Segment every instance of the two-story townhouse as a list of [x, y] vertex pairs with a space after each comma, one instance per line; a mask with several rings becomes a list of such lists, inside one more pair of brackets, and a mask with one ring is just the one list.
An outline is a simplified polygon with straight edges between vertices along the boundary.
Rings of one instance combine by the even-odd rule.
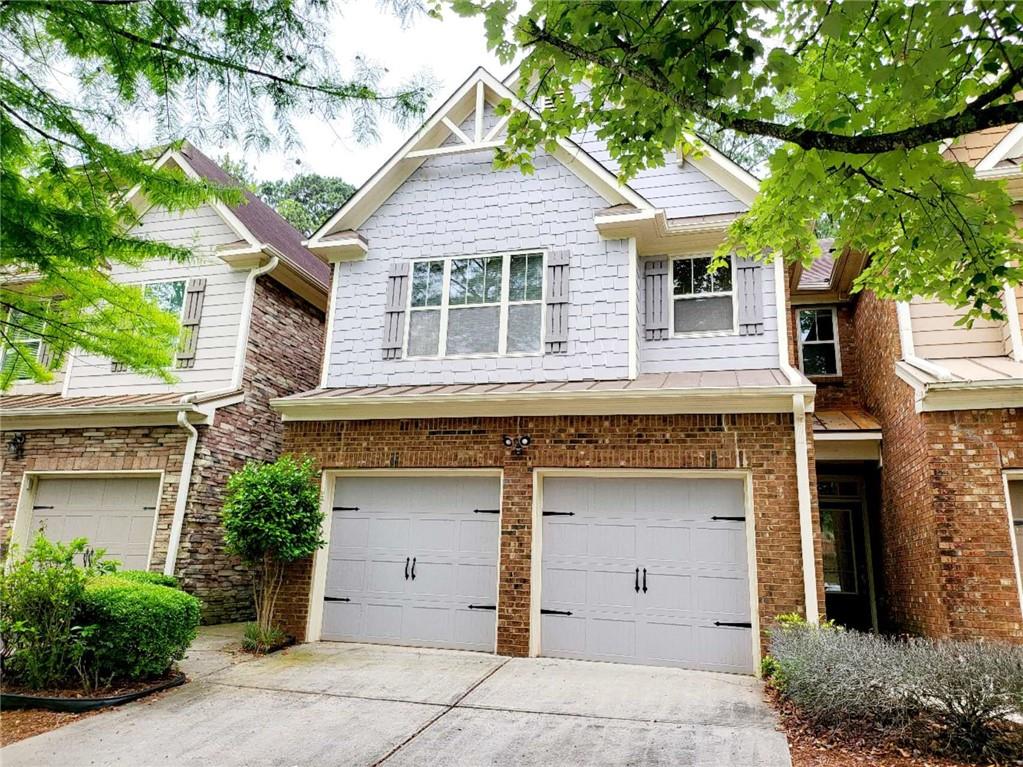
[[290, 570], [282, 597], [288, 631], [305, 640], [351, 640], [654, 664], [753, 673], [761, 652], [760, 627], [780, 613], [799, 612], [816, 619], [822, 604], [812, 439], [808, 417], [815, 388], [789, 364], [783, 266], [734, 259], [718, 273], [707, 270], [711, 254], [735, 216], [746, 210], [758, 190], [755, 179], [713, 150], [696, 157], [677, 157], [622, 184], [601, 141], [584, 134], [537, 155], [532, 175], [492, 167], [507, 121], [493, 110], [504, 99], [525, 110], [507, 84], [478, 69], [421, 128], [306, 244], [334, 265], [323, 364], [317, 389], [272, 402], [285, 421], [285, 449], [312, 455], [323, 468], [324, 550]]
[[[302, 245], [302, 235], [252, 193], [244, 204], [227, 206], [216, 201], [180, 214], [148, 205], [142, 197], [135, 198], [141, 216], [134, 233], [191, 248], [195, 258], [187, 263], [151, 262], [138, 269], [114, 268], [112, 279], [142, 285], [166, 310], [179, 313], [184, 335], [175, 360], [174, 384], [129, 372], [105, 359], [73, 352], [52, 384], [19, 383], [0, 399], [4, 451], [0, 482], [0, 522], [15, 544], [23, 546], [38, 528], [59, 541], [81, 536], [128, 568], [157, 570], [180, 577], [184, 587], [202, 599], [206, 622], [238, 620], [251, 615], [251, 589], [247, 569], [224, 551], [220, 515], [226, 478], [249, 460], [272, 460], [280, 454], [283, 428], [268, 400], [316, 385], [330, 268]], [[166, 151], [156, 162], [194, 177], [231, 184], [230, 176], [194, 147], [186, 144], [178, 151]]]
[[[809, 269], [796, 269], [791, 284], [792, 359], [817, 386], [814, 436], [827, 614], [853, 626], [962, 638], [985, 637], [1023, 641], [1023, 582], [1019, 573], [1023, 534], [1023, 290], [1006, 287], [1003, 296], [1005, 321], [977, 320], [970, 328], [958, 323], [964, 313], [937, 301], [918, 299], [903, 304], [880, 300], [871, 292], [851, 296], [850, 284], [863, 265], [863, 258], [849, 252], [836, 260], [829, 251]], [[971, 134], [953, 143], [945, 152], [949, 160], [970, 164], [981, 177], [1004, 179], [1023, 219], [1023, 124]]]

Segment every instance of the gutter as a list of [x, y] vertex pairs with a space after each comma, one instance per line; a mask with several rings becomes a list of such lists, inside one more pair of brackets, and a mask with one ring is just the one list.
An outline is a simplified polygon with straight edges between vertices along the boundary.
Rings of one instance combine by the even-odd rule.
[[[274, 254], [266, 265], [251, 270], [247, 276], [241, 316], [241, 324], [234, 363], [231, 383], [227, 387], [184, 396], [180, 403], [194, 406], [195, 400], [201, 397], [204, 401], [238, 393], [241, 388], [254, 300], [255, 284], [258, 277], [271, 271], [278, 265], [280, 258]], [[178, 486], [164, 569], [164, 575], [173, 576], [180, 542], [199, 431], [188, 421], [186, 411], [180, 410], [177, 419], [177, 425], [186, 431], [188, 435]]]
[[[820, 612], [818, 599], [814, 537], [814, 521], [809, 462], [806, 415], [813, 405], [814, 386], [808, 404], [807, 395], [795, 392], [792, 397], [792, 409], [794, 425], [795, 458], [801, 553], [803, 573], [804, 601], [807, 623], [819, 623]], [[788, 322], [789, 316], [784, 265], [782, 256], [778, 254], [774, 261], [779, 354], [779, 365], [795, 386], [806, 380], [789, 364]]]

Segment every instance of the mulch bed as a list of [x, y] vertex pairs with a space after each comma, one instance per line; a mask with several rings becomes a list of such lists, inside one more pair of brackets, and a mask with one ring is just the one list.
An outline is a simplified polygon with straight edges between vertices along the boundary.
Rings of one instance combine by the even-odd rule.
[[35, 690], [22, 686], [4, 684], [0, 690], [5, 694], [18, 694], [33, 695], [41, 697], [49, 697], [79, 699], [87, 699], [97, 697], [112, 697], [126, 694], [150, 688], [160, 683], [178, 677], [178, 672], [169, 672], [159, 677], [140, 681], [120, 684], [86, 693], [82, 688], [59, 688], [39, 690]]
[[788, 739], [793, 767], [977, 767], [974, 763], [960, 761], [913, 750], [884, 739], [880, 733], [866, 733], [822, 732], [802, 719], [792, 705], [780, 697], [775, 690], [767, 688], [767, 696], [779, 714], [783, 731]]
[[6, 746], [29, 737], [53, 730], [84, 718], [95, 715], [100, 712], [94, 712], [79, 714], [56, 712], [40, 709], [0, 710], [0, 746]]

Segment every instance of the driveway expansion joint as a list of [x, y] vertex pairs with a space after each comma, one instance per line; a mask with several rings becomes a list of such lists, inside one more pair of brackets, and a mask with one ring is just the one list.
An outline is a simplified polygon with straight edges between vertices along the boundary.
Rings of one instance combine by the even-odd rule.
[[370, 767], [378, 767], [389, 759], [435, 724], [448, 713], [458, 707], [462, 701], [508, 663], [512, 658], [506, 658], [500, 663], [491, 669], [462, 693], [459, 697], [436, 716], [429, 720], [410, 736], [393, 748], [380, 759], [373, 763]]

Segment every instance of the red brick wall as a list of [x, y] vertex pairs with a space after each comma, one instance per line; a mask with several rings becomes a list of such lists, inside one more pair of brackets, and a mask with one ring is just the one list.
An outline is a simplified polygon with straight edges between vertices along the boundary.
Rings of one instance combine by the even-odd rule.
[[[148, 427], [115, 427], [57, 430], [33, 430], [22, 432], [25, 436], [24, 456], [19, 460], [4, 453], [0, 459], [0, 527], [5, 545], [13, 523], [25, 471], [94, 471], [151, 470], [164, 472], [160, 506], [158, 510], [152, 567], [158, 570], [164, 562], [186, 439], [185, 431], [173, 426]], [[5, 445], [12, 432], [2, 432], [0, 442]]]
[[[792, 416], [785, 414], [741, 415], [616, 416], [485, 418], [286, 423], [285, 450], [312, 455], [323, 468], [503, 468], [504, 475], [502, 496], [498, 652], [520, 656], [528, 652], [533, 467], [750, 469], [753, 481], [760, 616], [765, 622], [782, 612], [804, 611]], [[305, 563], [295, 568], [281, 596], [288, 631], [303, 638], [307, 619], [311, 568]], [[534, 441], [522, 457], [513, 456], [500, 441], [505, 434], [529, 434]]]
[[1023, 466], [1023, 415], [1013, 409], [916, 414], [912, 388], [895, 375], [895, 365], [901, 354], [895, 305], [866, 292], [861, 297], [853, 321], [862, 363], [861, 384], [865, 406], [880, 419], [884, 430], [882, 482], [883, 510], [881, 516], [882, 561], [888, 622], [897, 630], [939, 636], [1023, 639], [1023, 623], [1011, 553], [1011, 539], [1001, 473], [1004, 468]]
[[226, 480], [248, 461], [272, 461], [282, 453], [283, 427], [279, 416], [268, 407], [269, 399], [312, 389], [318, 385], [323, 344], [323, 313], [267, 277], [258, 278], [243, 381], [246, 401], [218, 410], [212, 427], [201, 427], [176, 572], [185, 587], [204, 601], [204, 621], [211, 623], [244, 620], [252, 617], [250, 573], [241, 562], [224, 551], [221, 515]]

